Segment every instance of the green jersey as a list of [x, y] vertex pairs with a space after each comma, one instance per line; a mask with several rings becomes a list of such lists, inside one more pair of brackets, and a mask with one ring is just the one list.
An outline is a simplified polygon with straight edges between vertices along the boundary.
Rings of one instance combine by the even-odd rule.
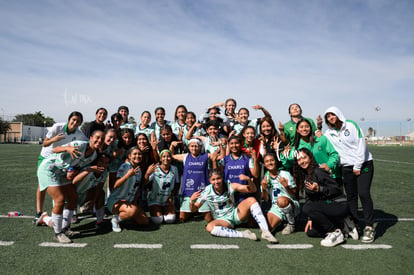
[[176, 166], [170, 164], [170, 168], [168, 172], [163, 171], [160, 166], [157, 166], [154, 172], [150, 175], [149, 179], [149, 183], [152, 187], [148, 194], [148, 200], [149, 204], [153, 205], [157, 204], [158, 205], [165, 205], [172, 193], [176, 184], [179, 184], [180, 179], [178, 170]]
[[201, 194], [201, 197], [197, 200], [201, 204], [207, 203], [211, 211], [211, 213], [214, 219], [218, 219], [222, 218], [227, 217], [232, 214], [236, 207], [235, 206], [234, 191], [231, 187], [231, 184], [227, 184], [228, 190], [221, 194], [217, 193], [212, 185], [210, 183]]
[[266, 172], [264, 178], [267, 182], [268, 183], [267, 187], [267, 191], [269, 195], [270, 200], [271, 200], [273, 205], [277, 205], [277, 201], [278, 197], [287, 197], [293, 201], [295, 200], [295, 199], [291, 197], [291, 196], [284, 186], [280, 183], [279, 178], [280, 177], [287, 179], [288, 185], [291, 188], [295, 188], [296, 186], [292, 176], [288, 171], [280, 170], [277, 175], [278, 176], [274, 177], [271, 176], [269, 171]]
[[[285, 135], [288, 141], [292, 146], [294, 143], [296, 132], [296, 123], [292, 120], [290, 120], [283, 125]], [[309, 118], [303, 118], [310, 122], [313, 133], [314, 132], [317, 130], [316, 126], [313, 120]]]

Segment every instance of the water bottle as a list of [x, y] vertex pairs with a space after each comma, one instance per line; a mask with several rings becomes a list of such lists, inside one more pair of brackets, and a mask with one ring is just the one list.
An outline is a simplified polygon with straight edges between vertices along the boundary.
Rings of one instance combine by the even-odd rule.
[[12, 212], [8, 212], [8, 217], [14, 217], [21, 216], [21, 212], [17, 211], [10, 211]]

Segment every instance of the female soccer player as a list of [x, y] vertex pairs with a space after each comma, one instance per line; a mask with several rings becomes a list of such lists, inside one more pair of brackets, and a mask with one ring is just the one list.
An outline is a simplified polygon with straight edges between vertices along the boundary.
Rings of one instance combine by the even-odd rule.
[[143, 225], [147, 225], [149, 221], [143, 210], [137, 206], [137, 191], [142, 179], [142, 173], [139, 167], [139, 165], [142, 160], [142, 154], [138, 147], [132, 147], [127, 151], [128, 160], [120, 166], [117, 172], [115, 184], [113, 189], [107, 201], [107, 207], [113, 214], [111, 221], [113, 231], [118, 233], [122, 231], [119, 223], [124, 220], [133, 219], [138, 224]]
[[302, 209], [303, 213], [309, 218], [305, 228], [307, 235], [311, 237], [325, 237], [321, 242], [322, 246], [332, 247], [344, 242], [344, 237], [343, 233], [340, 229], [349, 213], [348, 204], [340, 186], [329, 174], [328, 172], [319, 166], [310, 150], [306, 148], [300, 148], [298, 152], [293, 169], [293, 175], [296, 183], [300, 189], [304, 189], [306, 196], [306, 201]]
[[[95, 131], [91, 136], [89, 142], [79, 141], [74, 141], [64, 146], [57, 147], [53, 149], [54, 153], [45, 159], [40, 165], [37, 173], [39, 181], [39, 186], [41, 191], [46, 190], [55, 203], [52, 212], [52, 218], [55, 235], [56, 240], [63, 243], [68, 243], [72, 241], [66, 236], [72, 234], [69, 227], [73, 212], [76, 207], [78, 197], [72, 182], [66, 179], [66, 173], [69, 166], [82, 168], [90, 164], [97, 156], [97, 152], [102, 146], [104, 135], [102, 131]], [[62, 215], [65, 203], [67, 211], [64, 218]]]
[[161, 136], [160, 129], [162, 126], [167, 125], [171, 125], [171, 122], [167, 120], [165, 120], [165, 109], [162, 107], [157, 107], [154, 112], [155, 114], [155, 122], [152, 123], [150, 127], [154, 129], [156, 139], [159, 140]]
[[374, 172], [373, 159], [366, 145], [364, 136], [362, 131], [354, 121], [346, 119], [342, 112], [336, 107], [330, 107], [325, 112], [324, 117], [328, 128], [325, 132], [325, 136], [329, 139], [339, 154], [344, 186], [353, 220], [358, 223], [357, 209], [358, 207], [358, 195], [361, 200], [365, 222], [365, 226], [361, 240], [362, 242], [369, 243], [373, 242], [375, 238], [375, 230], [373, 226], [374, 220], [374, 216], [373, 203], [370, 192]]
[[[260, 122], [262, 118], [259, 118], [255, 120], [249, 120], [249, 110], [246, 108], [240, 108], [235, 119], [239, 122], [234, 125], [233, 130], [234, 130], [236, 135], [238, 135], [245, 126], [250, 125], [254, 127], [256, 132]], [[271, 115], [265, 108], [260, 105], [255, 105], [251, 107], [255, 110], [260, 110], [264, 113], [264, 117], [270, 117], [271, 119]]]
[[295, 217], [299, 214], [300, 208], [296, 192], [296, 185], [291, 175], [288, 171], [280, 170], [278, 169], [275, 155], [270, 153], [265, 155], [263, 159], [264, 165], [267, 170], [261, 183], [262, 189], [262, 198], [265, 202], [270, 201], [272, 206], [267, 214], [267, 216], [269, 223], [270, 231], [273, 231], [278, 225], [284, 221], [287, 221], [287, 224], [282, 231], [282, 234], [286, 235], [294, 232], [295, 226]]
[[149, 140], [155, 137], [154, 129], [150, 126], [151, 118], [151, 113], [148, 111], [143, 111], [140, 118], [141, 119], [141, 123], [136, 127], [135, 136], [138, 136], [138, 134], [142, 133], [146, 134]]
[[106, 127], [105, 124], [104, 124], [107, 117], [108, 112], [107, 111], [105, 108], [101, 107], [96, 110], [95, 119], [95, 120], [88, 123], [87, 126], [85, 130], [85, 134], [88, 139], [92, 133], [96, 130], [99, 130], [104, 131]]
[[237, 207], [234, 203], [234, 192], [251, 193], [256, 192], [256, 188], [252, 178], [242, 174], [240, 176], [240, 180], [248, 182], [247, 186], [236, 183], [224, 183], [223, 177], [219, 169], [212, 169], [209, 178], [211, 184], [207, 186], [204, 191], [198, 191], [193, 194], [190, 199], [190, 207], [193, 212], [197, 211], [204, 203], [207, 203], [210, 209], [214, 220], [207, 224], [206, 229], [210, 234], [220, 237], [243, 238], [257, 240], [256, 234], [248, 230], [240, 231], [233, 229], [236, 226], [247, 220], [251, 214], [256, 221], [262, 232], [261, 238], [273, 243], [277, 243], [276, 239], [270, 232], [265, 218], [258, 202], [253, 196], [243, 200]]
[[[83, 121], [83, 115], [79, 112], [75, 111], [71, 113], [70, 112], [67, 123], [55, 123], [49, 130], [43, 142], [43, 146], [38, 159], [38, 168], [44, 159], [53, 153], [53, 148], [66, 144], [75, 140], [83, 141], [87, 141], [88, 139], [82, 132], [79, 128]], [[40, 191], [39, 187], [40, 183], [39, 184], [36, 193], [36, 208], [37, 212], [35, 216], [34, 222], [37, 226], [41, 224], [41, 219], [39, 219], [43, 212], [43, 208], [45, 197], [46, 191]]]
[[187, 108], [183, 105], [178, 105], [176, 108], [174, 117], [174, 121], [171, 126], [172, 128], [173, 133], [177, 136], [179, 140], [182, 140], [183, 136], [183, 132], [185, 125], [186, 116], [187, 112]]
[[150, 185], [150, 190], [148, 194], [148, 199], [147, 199], [152, 221], [156, 224], [160, 224], [164, 221], [166, 223], [174, 223], [176, 218], [174, 202], [173, 198], [176, 193], [179, 186], [179, 175], [177, 167], [171, 164], [172, 158], [171, 150], [166, 149], [160, 152], [160, 163], [150, 165], [144, 177], [145, 183]]

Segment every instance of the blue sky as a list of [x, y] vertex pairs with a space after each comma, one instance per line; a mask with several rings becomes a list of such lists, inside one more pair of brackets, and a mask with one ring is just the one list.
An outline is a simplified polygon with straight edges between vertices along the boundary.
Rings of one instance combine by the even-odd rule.
[[[159, 105], [167, 109], [167, 118], [171, 120], [176, 106], [182, 103], [199, 115], [207, 106], [230, 97], [236, 98], [239, 107], [249, 107], [253, 119], [261, 115], [250, 107], [259, 103], [269, 110], [275, 120], [284, 122], [289, 119], [287, 109], [290, 103], [297, 102], [301, 104], [305, 116], [314, 118], [328, 107], [334, 105], [342, 109], [346, 117], [359, 122], [364, 130], [379, 125], [379, 135], [399, 135], [414, 130], [414, 39], [412, 30], [414, 26], [414, 1], [361, 0], [331, 1], [213, 1], [0, 1], [0, 114], [10, 115], [40, 111], [58, 121], [65, 121], [72, 110], [82, 111], [86, 120], [93, 120], [95, 111], [100, 106], [106, 107], [112, 114], [120, 104], [129, 106], [131, 115], [137, 118], [144, 109], [152, 111]], [[378, 113], [374, 106], [382, 106]]]

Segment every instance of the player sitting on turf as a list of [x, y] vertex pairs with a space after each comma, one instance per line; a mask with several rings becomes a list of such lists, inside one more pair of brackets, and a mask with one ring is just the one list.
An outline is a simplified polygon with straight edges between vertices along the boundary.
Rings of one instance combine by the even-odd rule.
[[246, 186], [238, 183], [231, 183], [225, 184], [222, 175], [221, 170], [217, 169], [212, 169], [209, 178], [211, 184], [207, 186], [204, 191], [198, 191], [193, 194], [190, 199], [190, 207], [192, 212], [196, 211], [205, 203], [207, 203], [211, 211], [214, 220], [207, 224], [206, 230], [214, 236], [237, 238], [245, 238], [257, 240], [256, 234], [248, 230], [242, 231], [232, 229], [238, 225], [247, 220], [251, 214], [259, 226], [262, 232], [262, 239], [265, 239], [272, 243], [277, 243], [276, 238], [269, 232], [268, 225], [257, 200], [253, 197], [249, 197], [244, 200], [236, 207], [234, 203], [234, 192], [248, 193], [252, 193], [256, 191], [256, 187], [252, 179], [245, 175], [240, 175], [240, 179], [249, 182]]

